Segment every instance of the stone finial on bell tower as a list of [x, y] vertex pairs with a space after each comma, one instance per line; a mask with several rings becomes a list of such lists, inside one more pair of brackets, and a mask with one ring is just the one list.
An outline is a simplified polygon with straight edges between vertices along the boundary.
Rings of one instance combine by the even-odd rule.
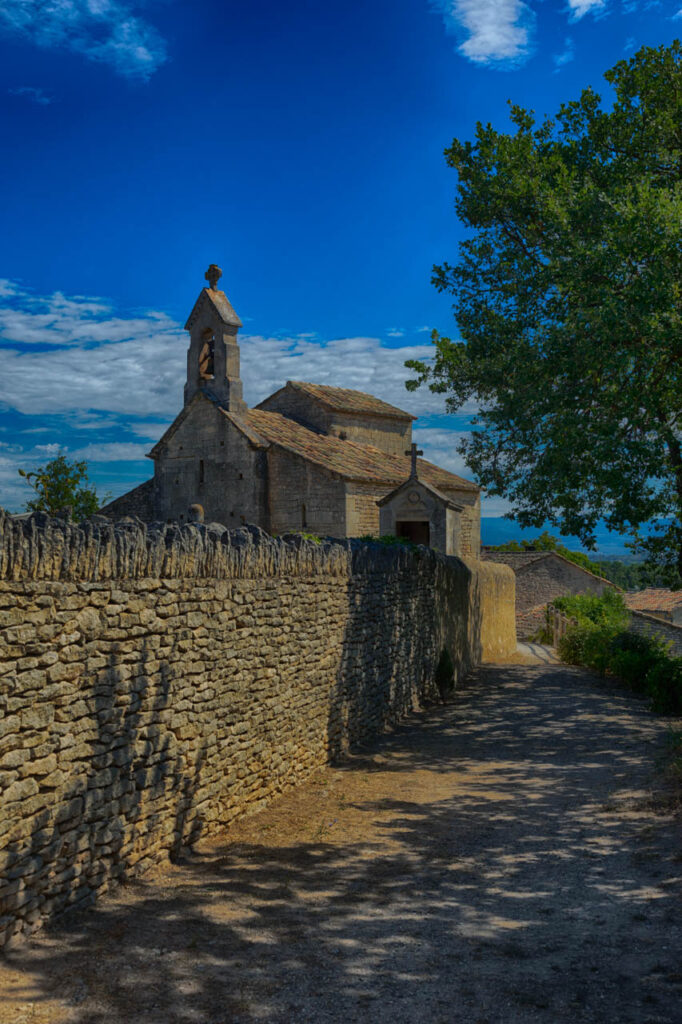
[[224, 292], [218, 289], [218, 282], [222, 274], [222, 269], [212, 262], [204, 276], [210, 287], [203, 287], [184, 328], [190, 332], [187, 368], [187, 382], [185, 386], [185, 406], [199, 390], [203, 391], [229, 411], [242, 416], [248, 409], [243, 399], [240, 375], [240, 358], [237, 333], [242, 324]]

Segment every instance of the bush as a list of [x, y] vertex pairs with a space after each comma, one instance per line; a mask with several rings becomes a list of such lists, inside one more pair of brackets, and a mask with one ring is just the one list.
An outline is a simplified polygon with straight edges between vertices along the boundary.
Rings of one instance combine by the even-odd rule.
[[682, 714], [682, 658], [672, 658], [664, 656], [658, 659], [651, 665], [646, 677], [646, 685], [647, 691], [652, 700], [652, 709], [664, 714]]
[[584, 665], [596, 671], [602, 676], [606, 674], [609, 658], [608, 654], [611, 642], [618, 633], [619, 627], [610, 623], [595, 624], [588, 623], [570, 626], [566, 634], [559, 640], [558, 649], [561, 659], [569, 664]]
[[600, 598], [590, 594], [557, 599], [553, 604], [576, 620], [558, 644], [560, 657], [567, 663], [587, 666], [603, 676], [610, 675], [618, 679], [635, 692], [650, 697], [654, 710], [663, 713], [682, 713], [682, 658], [671, 657], [668, 652], [668, 645], [658, 637], [631, 633], [625, 629], [628, 618], [621, 595], [613, 592], [607, 592]]
[[647, 681], [648, 674], [656, 663], [669, 661], [666, 644], [658, 638], [650, 636], [624, 632], [616, 635], [611, 642], [610, 649], [609, 668], [612, 674], [617, 677], [634, 691], [644, 694], [648, 692]]
[[610, 624], [617, 627], [624, 627], [629, 620], [629, 612], [621, 593], [613, 590], [606, 590], [602, 595], [592, 594], [569, 595], [557, 598], [553, 601], [553, 605], [567, 616], [576, 619], [579, 624]]
[[379, 537], [367, 534], [361, 535], [358, 539], [363, 542], [368, 543], [378, 543], [385, 546], [402, 545], [409, 547], [414, 548], [416, 544], [406, 537], [398, 537], [394, 535], [383, 535]]
[[437, 688], [442, 699], [451, 694], [455, 689], [454, 666], [449, 650], [445, 646], [441, 652], [435, 671], [434, 680]]

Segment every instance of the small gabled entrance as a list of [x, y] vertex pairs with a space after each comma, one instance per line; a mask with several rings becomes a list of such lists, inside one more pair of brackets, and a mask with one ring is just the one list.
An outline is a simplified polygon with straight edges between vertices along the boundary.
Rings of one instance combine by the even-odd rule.
[[406, 539], [417, 545], [430, 546], [430, 525], [428, 520], [420, 521], [398, 520], [395, 525], [397, 537]]

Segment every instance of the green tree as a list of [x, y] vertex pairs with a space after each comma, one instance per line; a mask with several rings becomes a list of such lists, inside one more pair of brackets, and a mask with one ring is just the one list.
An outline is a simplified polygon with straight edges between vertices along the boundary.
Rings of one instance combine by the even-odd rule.
[[75, 519], [83, 519], [96, 513], [103, 502], [108, 501], [108, 495], [100, 499], [93, 484], [89, 481], [86, 461], [69, 461], [64, 454], [59, 455], [34, 471], [19, 469], [19, 473], [30, 485], [36, 493], [36, 497], [28, 501], [25, 506], [27, 511], [45, 511], [53, 514], [69, 508]]
[[682, 49], [678, 41], [667, 47], [640, 49], [630, 60], [620, 62], [604, 76], [614, 92], [612, 105], [605, 108], [592, 88], [560, 109], [555, 119], [536, 122], [533, 112], [511, 105], [512, 132], [507, 135], [479, 122], [473, 143], [454, 140], [445, 157], [458, 174], [455, 211], [470, 231], [460, 246], [458, 262], [433, 268], [436, 288], [452, 293], [461, 341], [434, 335], [435, 359], [405, 364], [418, 373], [409, 390], [427, 382], [433, 391], [445, 394], [450, 412], [472, 399], [479, 404], [473, 435], [460, 446], [467, 463], [490, 493], [510, 498], [513, 517], [526, 527], [549, 521], [593, 549], [598, 518], [612, 529], [631, 534], [653, 563], [665, 568], [671, 580], [682, 573]]

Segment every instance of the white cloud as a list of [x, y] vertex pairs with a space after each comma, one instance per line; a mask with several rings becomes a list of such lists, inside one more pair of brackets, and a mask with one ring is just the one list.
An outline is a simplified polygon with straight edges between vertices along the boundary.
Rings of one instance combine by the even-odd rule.
[[22, 290], [20, 286], [15, 282], [8, 279], [0, 279], [0, 299], [11, 297], [21, 294]]
[[[13, 446], [0, 452], [0, 506], [19, 509], [31, 495], [17, 468], [32, 469], [66, 449], [69, 457], [101, 465], [97, 475], [101, 491], [126, 489], [105, 464], [137, 462], [142, 479], [151, 475], [151, 464], [139, 465], [150, 448], [181, 409], [186, 370], [187, 335], [177, 323], [159, 311], [127, 317], [116, 314], [107, 301], [80, 296], [35, 296], [10, 281], [0, 282], [0, 407], [19, 412], [30, 419], [12, 436]], [[267, 337], [251, 334], [240, 337], [241, 370], [246, 400], [252, 407], [291, 379], [343, 386], [368, 392], [419, 417], [445, 413], [445, 399], [424, 388], [408, 393], [403, 383], [413, 375], [403, 366], [406, 359], [429, 359], [434, 349], [429, 342], [388, 348], [376, 337], [352, 337], [323, 340], [307, 337]], [[471, 476], [455, 449], [458, 433], [444, 429], [420, 428], [415, 435], [433, 461], [466, 476]], [[34, 433], [46, 431], [55, 441], [34, 445]], [[464, 416], [476, 410], [468, 407], [461, 411]]]
[[395, 338], [399, 338], [405, 336], [405, 330], [401, 328], [393, 327], [386, 330], [387, 337]]
[[84, 346], [94, 343], [121, 341], [139, 336], [141, 332], [178, 331], [178, 325], [163, 314], [151, 312], [140, 318], [123, 319], [111, 315], [111, 306], [97, 298], [82, 296], [68, 298], [59, 291], [48, 297], [35, 297], [11, 282], [3, 281], [0, 285], [0, 298], [15, 298], [15, 303], [0, 305], [0, 341], [30, 344], [68, 346]]
[[561, 53], [554, 56], [553, 60], [555, 67], [555, 72], [557, 72], [565, 65], [573, 60], [575, 56], [573, 42], [571, 38], [566, 38], [564, 49]]
[[104, 462], [137, 461], [144, 459], [150, 448], [150, 445], [125, 442], [113, 442], [109, 443], [92, 443], [69, 453], [70, 459], [83, 460], [90, 462]]
[[457, 449], [460, 442], [470, 436], [469, 432], [424, 427], [420, 428], [417, 424], [413, 431], [413, 439], [424, 452], [424, 458], [461, 476], [471, 478], [471, 473]]
[[572, 20], [579, 20], [587, 14], [603, 10], [606, 8], [606, 0], [567, 0], [569, 13]]
[[71, 50], [91, 61], [108, 64], [120, 75], [146, 80], [166, 59], [166, 49], [164, 41], [154, 27], [134, 13], [135, 3], [127, 4], [119, 0], [11, 0], [4, 0], [0, 6], [0, 27], [23, 36], [42, 48]]
[[130, 431], [137, 436], [156, 442], [164, 433], [172, 421], [170, 420], [161, 422], [134, 422], [129, 425]]
[[465, 37], [458, 50], [461, 54], [475, 63], [511, 65], [521, 63], [530, 56], [532, 31], [535, 19], [534, 12], [521, 0], [432, 0], [434, 7], [442, 14], [447, 29]]
[[54, 101], [54, 97], [47, 93], [41, 88], [29, 86], [20, 86], [8, 89], [8, 94], [25, 98], [37, 105], [51, 105]]
[[[148, 424], [151, 416], [167, 422], [181, 409], [188, 339], [181, 326], [162, 313], [154, 312], [129, 318], [114, 315], [110, 304], [100, 299], [63, 296], [36, 297], [9, 282], [0, 283], [0, 341], [3, 345], [0, 403], [27, 415], [67, 414], [73, 428], [97, 429], [97, 417], [88, 414], [89, 410], [126, 416], [132, 425], [139, 418], [138, 436], [154, 438], [163, 432], [163, 424]], [[252, 406], [283, 385], [287, 379], [309, 380], [367, 391], [418, 416], [444, 412], [444, 399], [424, 389], [409, 394], [403, 384], [412, 375], [404, 366], [405, 359], [427, 359], [433, 352], [430, 343], [387, 348], [376, 338], [358, 337], [319, 341], [308, 337], [278, 338], [247, 335], [240, 338], [245, 397]]]

